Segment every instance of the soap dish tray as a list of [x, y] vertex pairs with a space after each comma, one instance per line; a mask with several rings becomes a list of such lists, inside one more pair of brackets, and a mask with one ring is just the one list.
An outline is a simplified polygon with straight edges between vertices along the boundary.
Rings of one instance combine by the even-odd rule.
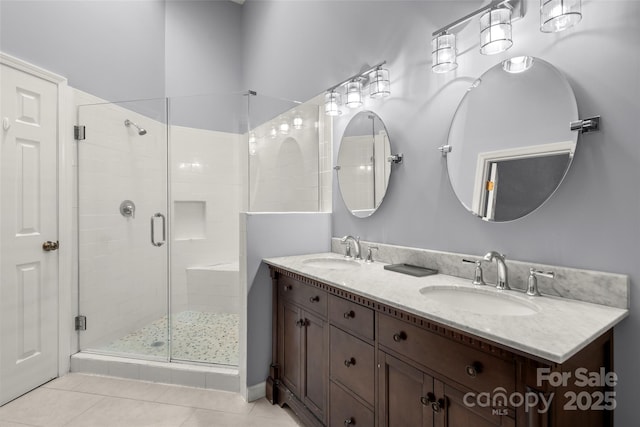
[[408, 264], [403, 263], [399, 264], [384, 265], [384, 269], [409, 275], [417, 277], [423, 277], [439, 273], [437, 270]]

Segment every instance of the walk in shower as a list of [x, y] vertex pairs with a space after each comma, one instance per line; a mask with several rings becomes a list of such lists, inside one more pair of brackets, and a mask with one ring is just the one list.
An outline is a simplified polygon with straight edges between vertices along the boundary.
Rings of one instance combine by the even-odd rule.
[[241, 305], [246, 303], [246, 295], [241, 295], [239, 256], [239, 213], [245, 211], [317, 211], [330, 208], [330, 124], [326, 123], [316, 102], [300, 103], [244, 93], [234, 93], [106, 103], [85, 103], [78, 106], [77, 179], [78, 281], [78, 312], [80, 321], [86, 319], [86, 328], [78, 333], [80, 354], [111, 356], [136, 360], [228, 367], [237, 367], [241, 359], [239, 338]]

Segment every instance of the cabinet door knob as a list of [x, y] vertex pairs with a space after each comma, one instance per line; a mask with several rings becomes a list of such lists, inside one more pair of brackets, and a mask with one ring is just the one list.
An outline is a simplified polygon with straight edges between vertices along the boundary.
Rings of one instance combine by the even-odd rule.
[[353, 418], [349, 418], [344, 420], [344, 424], [345, 426], [356, 425], [355, 420]]
[[393, 335], [393, 339], [395, 342], [399, 342], [407, 339], [407, 336], [405, 332], [402, 331]]
[[355, 358], [351, 357], [350, 359], [344, 361], [344, 365], [347, 367], [349, 367], [356, 364], [356, 362]]
[[431, 403], [431, 407], [434, 413], [438, 413], [443, 409], [445, 404], [444, 399], [438, 399], [438, 401], [437, 402], [433, 402]]
[[319, 302], [320, 298], [319, 296], [313, 296], [309, 298], [309, 301], [313, 303], [315, 302]]
[[427, 395], [425, 396], [421, 396], [420, 399], [421, 403], [426, 406], [430, 405], [435, 402], [436, 402], [436, 398], [434, 394], [432, 393], [427, 393]]
[[301, 319], [296, 322], [296, 326], [301, 327], [303, 327], [307, 325], [307, 323], [306, 319]]
[[479, 362], [475, 362], [465, 367], [465, 370], [468, 376], [471, 377], [475, 378], [482, 370], [482, 366]]
[[284, 285], [283, 287], [283, 291], [286, 292], [291, 290], [292, 288], [292, 286], [290, 285]]
[[352, 310], [349, 311], [344, 313], [343, 316], [345, 319], [354, 318], [355, 316], [355, 312]]

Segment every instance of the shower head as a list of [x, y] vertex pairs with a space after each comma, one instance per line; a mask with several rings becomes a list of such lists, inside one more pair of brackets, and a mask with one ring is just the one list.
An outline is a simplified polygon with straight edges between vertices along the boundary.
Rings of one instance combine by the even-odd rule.
[[147, 132], [147, 131], [139, 126], [135, 123], [127, 119], [126, 119], [124, 123], [126, 127], [133, 126], [138, 130], [138, 134], [141, 136], [145, 135]]

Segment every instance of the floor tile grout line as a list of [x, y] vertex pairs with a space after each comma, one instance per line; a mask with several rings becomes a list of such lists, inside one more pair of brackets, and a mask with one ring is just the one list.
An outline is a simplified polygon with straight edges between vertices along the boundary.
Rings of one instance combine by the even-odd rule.
[[[97, 400], [94, 404], [89, 406], [86, 410], [81, 412], [81, 413], [74, 417], [73, 417], [63, 424], [62, 427], [67, 426], [72, 422], [89, 411], [100, 403], [105, 400], [105, 396], [102, 396], [102, 398]], [[80, 392], [82, 394], [86, 394], [88, 393], [84, 393]]]

